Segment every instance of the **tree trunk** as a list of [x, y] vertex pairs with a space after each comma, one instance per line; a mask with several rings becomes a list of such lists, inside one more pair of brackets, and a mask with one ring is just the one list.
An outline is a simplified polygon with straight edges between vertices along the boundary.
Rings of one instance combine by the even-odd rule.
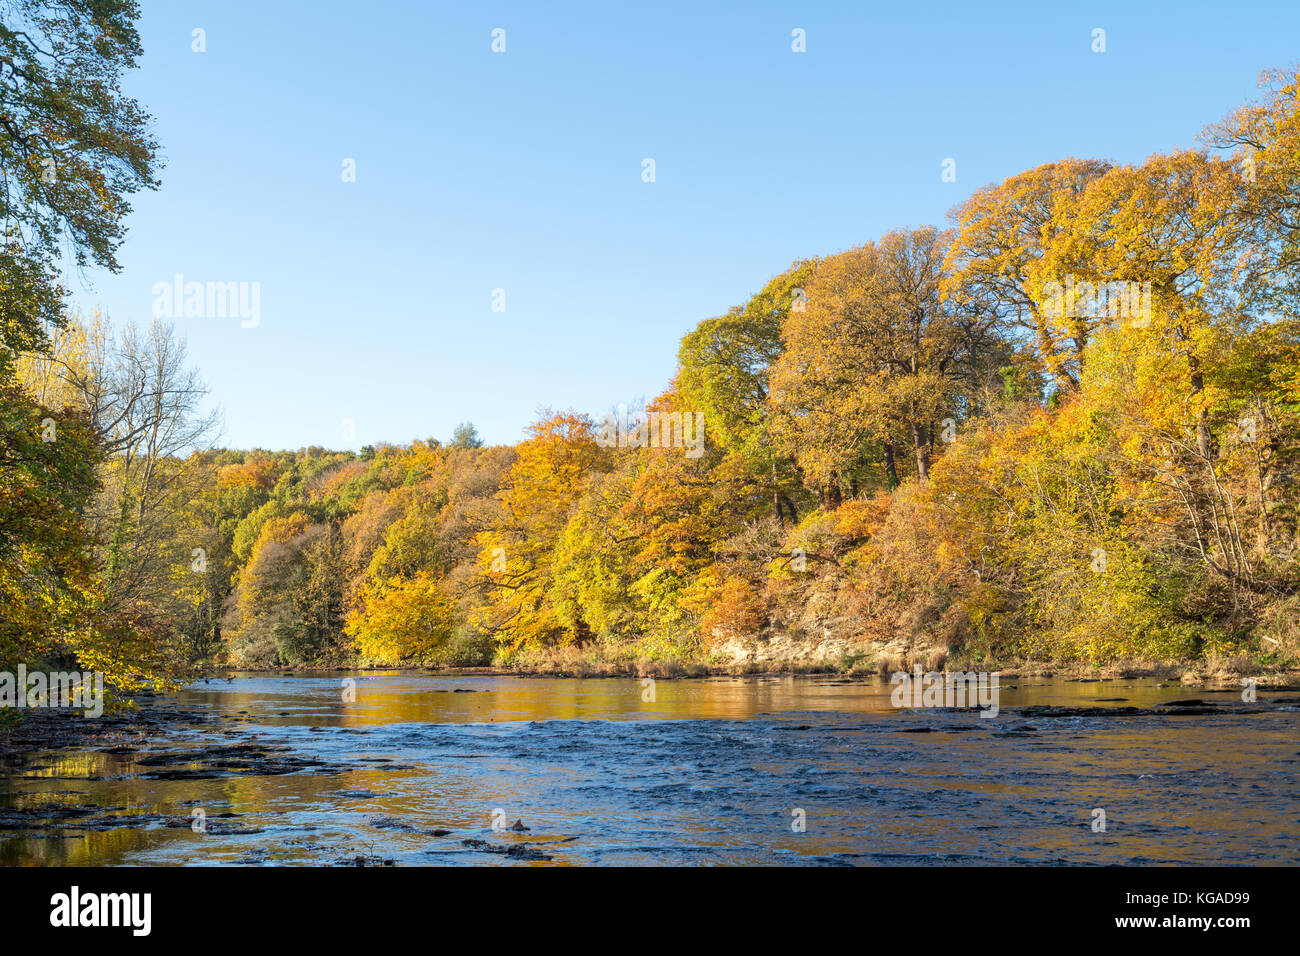
[[926, 429], [914, 422], [912, 428], [918, 477], [923, 481], [928, 478], [929, 462], [929, 448], [926, 438]]
[[773, 459], [771, 463], [772, 499], [775, 514], [779, 525], [783, 526], [785, 524], [780, 491], [777, 479], [775, 460]]
[[894, 446], [892, 442], [885, 442], [883, 448], [884, 463], [887, 479], [887, 483], [888, 487], [891, 491], [897, 487], [899, 483]]

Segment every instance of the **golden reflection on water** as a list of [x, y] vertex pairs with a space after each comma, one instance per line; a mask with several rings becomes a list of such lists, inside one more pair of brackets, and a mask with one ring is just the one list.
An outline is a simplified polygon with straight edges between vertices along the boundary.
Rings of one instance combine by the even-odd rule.
[[[229, 685], [221, 680], [193, 685], [181, 694], [182, 702], [218, 704], [224, 712], [276, 717], [284, 710], [286, 721], [358, 728], [378, 723], [612, 719], [741, 719], [769, 712], [832, 710], [854, 713], [894, 713], [887, 680], [778, 676], [654, 681], [654, 701], [644, 701], [645, 685], [633, 678], [534, 678], [490, 677], [432, 678], [420, 672], [359, 672], [270, 678], [277, 682], [310, 681], [324, 686], [304, 711], [300, 697], [286, 698], [272, 686], [265, 690], [241, 689], [249, 681], [267, 681], [255, 674]], [[1010, 678], [1001, 680], [1001, 706], [1051, 705], [1146, 706], [1171, 699], [1201, 696], [1205, 691], [1156, 681], [1128, 680], [1091, 682]], [[356, 703], [343, 703], [342, 680], [355, 680]], [[1102, 702], [1104, 698], [1125, 697], [1124, 702]]]

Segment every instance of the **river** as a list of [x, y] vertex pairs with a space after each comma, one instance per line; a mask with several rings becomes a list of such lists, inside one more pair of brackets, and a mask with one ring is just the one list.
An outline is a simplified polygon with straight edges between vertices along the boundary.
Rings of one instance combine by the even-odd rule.
[[1263, 711], [1201, 713], [1197, 706], [1131, 714], [1123, 709], [1198, 699], [1240, 707], [1241, 689], [1216, 691], [1148, 680], [1003, 679], [996, 718], [965, 710], [894, 709], [887, 682], [829, 677], [719, 677], [687, 680], [569, 679], [361, 672], [293, 675], [241, 674], [194, 685], [156, 704], [172, 715], [164, 733], [136, 732], [110, 745], [37, 753], [20, 772], [0, 778], [0, 863], [58, 865], [284, 864], [472, 865], [911, 864], [1295, 864], [1300, 858], [1300, 709], [1282, 692], [1259, 691]]

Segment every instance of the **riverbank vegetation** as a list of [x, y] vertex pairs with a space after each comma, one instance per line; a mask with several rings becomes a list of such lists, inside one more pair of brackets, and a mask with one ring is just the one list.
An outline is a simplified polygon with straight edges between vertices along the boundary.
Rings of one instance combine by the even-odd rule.
[[[1296, 73], [1267, 73], [1262, 98], [1206, 130], [1204, 149], [1156, 155], [1137, 165], [1064, 158], [981, 189], [954, 210], [946, 227], [900, 228], [849, 250], [796, 262], [727, 314], [703, 320], [681, 340], [678, 372], [658, 398], [613, 426], [599, 414], [545, 410], [515, 447], [484, 447], [468, 424], [445, 443], [432, 439], [353, 452], [212, 449], [215, 421], [200, 412], [205, 391], [172, 327], [133, 328], [67, 315], [44, 247], [28, 238], [0, 257], [5, 351], [0, 366], [0, 661], [72, 657], [121, 683], [179, 679], [195, 667], [387, 664], [529, 665], [571, 657], [677, 666], [743, 661], [754, 641], [786, 645], [792, 667], [816, 660], [873, 668], [943, 659], [1105, 664], [1124, 659], [1294, 662], [1300, 653], [1300, 114]], [[111, 268], [129, 191], [154, 184], [153, 146], [138, 108], [121, 98], [95, 106], [119, 126], [91, 144], [69, 133], [71, 174], [47, 190], [35, 140], [7, 126], [0, 139], [5, 172], [26, 189], [4, 199], [7, 221], [29, 223], [27, 237], [72, 235], [90, 261]], [[133, 3], [67, 4], [112, 75], [131, 64]], [[699, 412], [705, 429], [702, 455], [675, 439]], [[34, 71], [39, 57], [6, 28], [5, 51]], [[88, 221], [77, 183], [111, 197]]]

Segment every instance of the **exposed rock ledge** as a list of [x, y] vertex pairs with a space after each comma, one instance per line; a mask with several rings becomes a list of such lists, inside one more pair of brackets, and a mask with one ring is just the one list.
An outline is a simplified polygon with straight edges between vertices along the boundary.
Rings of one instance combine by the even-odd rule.
[[888, 657], [901, 656], [901, 649], [883, 645], [868, 644], [826, 632], [820, 637], [810, 635], [797, 637], [782, 633], [774, 633], [744, 638], [734, 637], [720, 641], [714, 648], [715, 653], [728, 665], [741, 667], [779, 664], [797, 667], [874, 667], [882, 655]]

